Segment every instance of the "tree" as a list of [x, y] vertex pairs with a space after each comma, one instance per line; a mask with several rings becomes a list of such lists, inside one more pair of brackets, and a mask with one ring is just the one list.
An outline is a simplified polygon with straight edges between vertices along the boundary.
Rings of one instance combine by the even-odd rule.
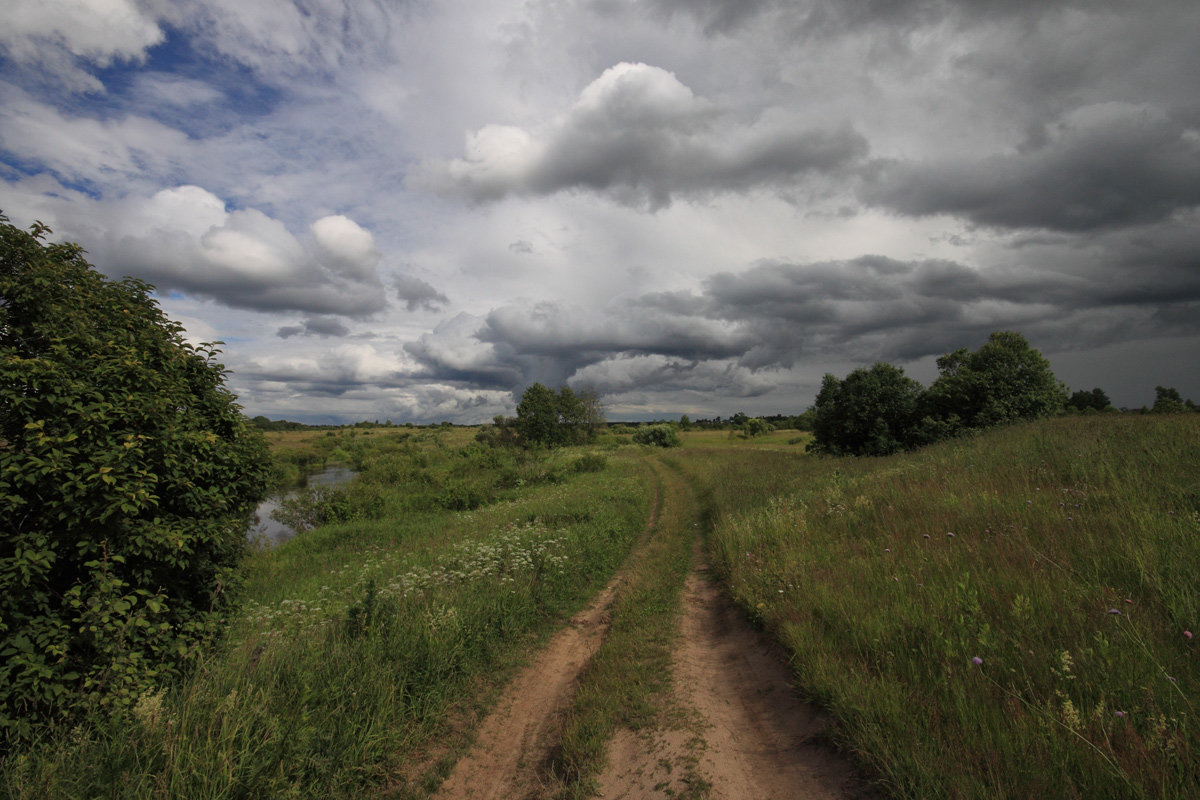
[[525, 390], [518, 405], [515, 426], [525, 444], [550, 447], [585, 443], [594, 439], [603, 423], [603, 411], [598, 394], [591, 390], [584, 390], [578, 395], [568, 386], [562, 386], [557, 393], [539, 383], [535, 383]]
[[1155, 386], [1156, 398], [1152, 410], [1156, 413], [1185, 413], [1193, 408], [1191, 401], [1185, 401], [1178, 390], [1172, 387]]
[[1066, 402], [1066, 407], [1079, 411], [1103, 411], [1112, 405], [1106, 393], [1098, 387], [1090, 391], [1082, 390], [1075, 391]]
[[557, 427], [555, 433], [555, 444], [566, 445], [582, 444], [588, 438], [588, 411], [580, 397], [568, 386], [564, 385], [560, 389], [556, 399], [557, 421]]
[[665, 448], [677, 447], [681, 446], [681, 441], [674, 427], [669, 424], [664, 423], [640, 427], [636, 430], [632, 438], [634, 443]]
[[831, 374], [825, 375], [813, 409], [812, 431], [815, 437], [809, 447], [814, 451], [835, 455], [887, 455], [904, 449], [909, 443], [909, 432], [922, 390], [920, 383], [904, 375], [903, 369], [880, 362], [869, 368], [858, 368], [842, 380]]
[[522, 438], [527, 444], [553, 446], [557, 439], [558, 414], [556, 394], [541, 383], [534, 383], [525, 390], [517, 407], [516, 426]]
[[43, 243], [48, 230], [38, 223], [25, 233], [0, 216], [0, 504], [5, 510], [0, 539], [0, 735], [10, 742], [33, 735], [40, 722], [65, 719], [86, 708], [126, 706], [153, 683], [173, 674], [218, 627], [228, 608], [246, 538], [249, 512], [265, 490], [269, 469], [261, 436], [249, 426], [224, 383], [226, 372], [213, 345], [192, 346], [184, 340], [181, 326], [167, 319], [151, 296], [152, 286], [130, 278], [113, 282], [93, 270], [77, 245]]
[[773, 430], [772, 426], [762, 418], [756, 417], [747, 420], [743, 427], [743, 436], [748, 439], [756, 436], [763, 435]]
[[940, 375], [926, 392], [922, 402], [922, 426], [941, 429], [943, 433], [953, 433], [963, 428], [984, 428], [1021, 420], [1030, 420], [1054, 414], [1062, 410], [1066, 402], [1066, 389], [1053, 375], [1048, 361], [1019, 334], [1005, 331], [992, 333], [986, 343], [973, 353], [962, 348], [937, 359]]
[[583, 406], [585, 418], [586, 440], [590, 442], [595, 440], [606, 423], [604, 407], [600, 394], [594, 387], [585, 387], [576, 394]]

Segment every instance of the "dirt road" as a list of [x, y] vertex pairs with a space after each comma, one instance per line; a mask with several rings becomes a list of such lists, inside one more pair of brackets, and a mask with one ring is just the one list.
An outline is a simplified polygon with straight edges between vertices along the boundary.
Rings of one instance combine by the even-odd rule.
[[685, 587], [674, 678], [675, 703], [688, 710], [691, 724], [637, 734], [622, 732], [610, 747], [607, 771], [601, 776], [598, 796], [607, 800], [696, 797], [767, 800], [868, 798], [847, 761], [818, 738], [828, 724], [818, 710], [798, 699], [790, 687], [791, 674], [779, 653], [752, 628], [708, 575], [697, 541], [695, 565]]
[[[671, 697], [658, 725], [638, 732], [618, 731], [608, 748], [607, 765], [598, 780], [598, 796], [606, 800], [651, 798], [778, 799], [840, 800], [866, 797], [847, 762], [820, 740], [825, 723], [820, 713], [797, 699], [790, 687], [790, 672], [776, 650], [753, 629], [708, 576], [698, 537], [694, 542], [693, 567], [684, 590], [674, 652]], [[608, 627], [613, 597], [622, 580], [621, 572], [510, 684], [496, 708], [482, 724], [474, 747], [460, 760], [435, 797], [444, 800], [542, 800], [563, 788], [546, 777], [548, 766], [561, 739], [561, 722], [570, 708], [580, 676], [602, 642]], [[661, 508], [657, 500], [643, 540], [654, 536], [659, 518], [682, 510]], [[661, 470], [664, 481], [684, 481], [677, 472]]]

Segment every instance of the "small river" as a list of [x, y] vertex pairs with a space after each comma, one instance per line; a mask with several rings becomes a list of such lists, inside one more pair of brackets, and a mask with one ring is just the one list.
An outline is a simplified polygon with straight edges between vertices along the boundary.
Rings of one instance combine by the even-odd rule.
[[[276, 545], [293, 537], [296, 532], [290, 527], [271, 518], [271, 512], [278, 508], [283, 500], [297, 496], [299, 490], [291, 490], [279, 494], [275, 494], [262, 501], [256, 509], [253, 521], [246, 535], [251, 540], [260, 539], [269, 546]], [[335, 486], [347, 483], [355, 477], [356, 471], [346, 465], [331, 465], [320, 472], [309, 475], [301, 486]]]

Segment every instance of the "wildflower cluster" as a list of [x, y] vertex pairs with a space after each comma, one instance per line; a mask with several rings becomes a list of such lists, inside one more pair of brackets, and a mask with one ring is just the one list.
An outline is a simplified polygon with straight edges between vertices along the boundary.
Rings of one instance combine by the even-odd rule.
[[430, 566], [409, 568], [397, 575], [402, 568], [400, 554], [376, 547], [367, 552], [349, 580], [350, 563], [331, 573], [343, 587], [338, 590], [324, 585], [313, 599], [285, 599], [271, 605], [250, 601], [245, 605], [243, 619], [249, 629], [268, 636], [286, 633], [292, 635], [327, 625], [349, 607], [352, 598], [360, 595], [367, 584], [375, 582], [380, 598], [401, 599], [427, 596], [439, 588], [493, 579], [504, 585], [523, 579], [534, 582], [564, 571], [569, 560], [566, 551], [568, 540], [565, 530], [552, 530], [539, 521], [522, 524], [509, 524], [485, 539], [458, 543], [442, 558]]
[[412, 569], [384, 585], [380, 593], [396, 597], [407, 597], [424, 594], [437, 587], [495, 578], [502, 584], [514, 582], [519, 576], [537, 580], [551, 571], [561, 571], [568, 559], [563, 552], [567, 539], [563, 530], [551, 532], [541, 523], [536, 521], [520, 525], [509, 525], [489, 540], [464, 542], [456, 545], [445, 560], [428, 568]]

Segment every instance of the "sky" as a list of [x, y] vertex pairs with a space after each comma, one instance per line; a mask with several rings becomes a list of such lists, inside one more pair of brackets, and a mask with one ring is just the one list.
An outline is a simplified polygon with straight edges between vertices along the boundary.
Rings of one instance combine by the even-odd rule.
[[611, 420], [797, 413], [812, 405], [822, 377], [887, 360], [928, 385], [938, 356], [1009, 329], [1023, 334], [1070, 389], [1103, 388], [1118, 407], [1152, 405], [1157, 384], [1200, 400], [1200, 7], [1194, 0], [248, 0], [8, 0], [0, 38], [0, 210], [17, 226], [44, 221], [59, 240], [79, 242], [100, 271], [149, 280], [166, 314], [184, 325], [191, 342], [222, 340], [229, 383], [247, 414], [304, 421], [484, 422], [513, 410], [521, 391], [533, 382], [598, 390]]

